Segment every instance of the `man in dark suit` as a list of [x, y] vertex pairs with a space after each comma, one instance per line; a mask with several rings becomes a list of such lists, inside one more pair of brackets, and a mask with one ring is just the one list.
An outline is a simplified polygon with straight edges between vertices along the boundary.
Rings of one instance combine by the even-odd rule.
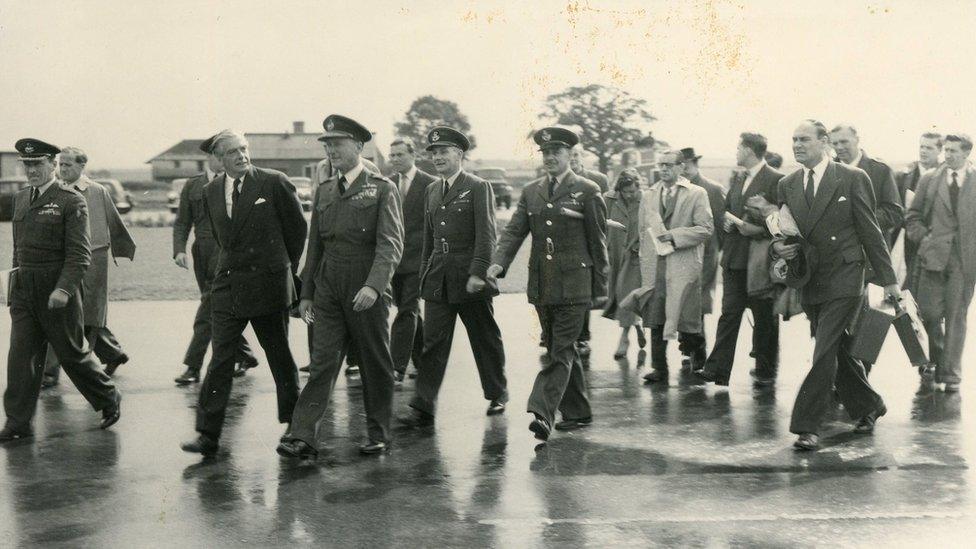
[[[701, 155], [696, 154], [694, 148], [689, 147], [680, 150], [683, 175], [693, 184], [704, 189], [708, 196], [709, 205], [713, 216], [714, 232], [705, 243], [702, 271], [701, 285], [702, 297], [701, 305], [702, 317], [713, 312], [713, 297], [716, 284], [718, 265], [718, 257], [723, 245], [721, 231], [717, 229], [723, 226], [726, 191], [720, 184], [702, 175], [699, 168], [699, 162]], [[704, 329], [701, 335], [704, 339]]]
[[929, 338], [930, 361], [935, 364], [935, 383], [944, 383], [945, 392], [958, 392], [962, 373], [962, 358], [967, 328], [968, 309], [973, 296], [976, 279], [976, 169], [968, 160], [974, 146], [971, 138], [963, 134], [945, 136], [945, 164], [936, 170], [923, 176], [919, 181], [917, 194], [907, 215], [905, 236], [918, 244], [917, 293], [920, 314]]
[[345, 354], [353, 346], [361, 358], [362, 393], [366, 419], [366, 436], [359, 448], [360, 453], [370, 455], [387, 452], [391, 440], [390, 426], [394, 389], [394, 370], [390, 350], [388, 318], [391, 280], [403, 251], [403, 230], [399, 195], [393, 181], [365, 169], [361, 156], [364, 144], [374, 137], [369, 130], [351, 118], [334, 114], [325, 118], [322, 140], [336, 172], [319, 186], [315, 194], [306, 261], [302, 276], [302, 291], [299, 314], [314, 327], [314, 344], [309, 378], [296, 404], [291, 428], [276, 450], [285, 457], [312, 458], [318, 454], [316, 430], [325, 413]]
[[[831, 144], [837, 155], [838, 161], [851, 166], [855, 166], [866, 172], [871, 181], [875, 199], [874, 210], [881, 230], [889, 247], [894, 243], [893, 236], [896, 230], [901, 228], [904, 218], [904, 208], [890, 167], [885, 163], [870, 157], [859, 146], [859, 137], [855, 128], [849, 125], [837, 125], [830, 133]], [[869, 272], [869, 282], [871, 277]]]
[[[757, 278], [768, 279], [768, 260], [750, 266], [750, 257], [768, 258], [769, 237], [763, 227], [763, 220], [746, 216], [745, 201], [753, 196], [761, 196], [771, 203], [777, 203], [777, 185], [783, 174], [768, 166], [764, 160], [767, 144], [766, 137], [755, 133], [741, 133], [737, 152], [737, 164], [747, 170], [734, 179], [727, 195], [725, 210], [741, 222], [729, 218], [716, 220], [725, 231], [722, 257], [723, 279], [722, 313], [718, 322], [715, 343], [701, 376], [720, 385], [727, 385], [731, 374], [742, 316], [747, 307], [751, 310], [755, 322], [752, 339], [756, 362], [754, 385], [765, 386], [773, 384], [778, 371], [779, 349], [779, 333], [778, 318], [773, 311], [773, 287], [755, 288]], [[761, 254], [750, 254], [754, 247], [760, 248]]]
[[[210, 289], [216, 272], [219, 249], [213, 235], [211, 224], [204, 207], [205, 196], [204, 187], [223, 170], [220, 160], [213, 153], [213, 136], [201, 142], [200, 149], [208, 155], [208, 166], [204, 172], [187, 180], [181, 191], [178, 211], [173, 227], [173, 256], [175, 264], [184, 269], [189, 269], [186, 247], [190, 232], [194, 231], [194, 242], [191, 249], [194, 273], [200, 292], [200, 301], [193, 325], [193, 335], [184, 356], [185, 371], [174, 380], [179, 386], [199, 381], [204, 358], [211, 341], [211, 300]], [[243, 335], [240, 340], [235, 376], [244, 375], [247, 369], [257, 366], [258, 362]]]
[[[940, 156], [943, 146], [943, 137], [940, 133], [926, 132], [921, 135], [919, 146], [919, 160], [910, 164], [906, 169], [895, 175], [896, 184], [898, 188], [900, 197], [907, 210], [911, 206], [911, 202], [908, 198], [908, 192], [915, 193], [921, 177], [934, 171], [940, 165]], [[917, 251], [918, 243], [906, 238], [904, 242], [904, 256], [907, 273], [912, 273], [912, 268]], [[897, 230], [893, 238], [897, 238]]]
[[[606, 175], [598, 171], [586, 168], [584, 163], [583, 156], [584, 151], [581, 143], [574, 146], [570, 152], [570, 168], [577, 175], [583, 178], [595, 182], [600, 188], [601, 194], [606, 194], [609, 190], [609, 181]], [[591, 339], [590, 326], [590, 315], [588, 312], [584, 319], [584, 324], [576, 344], [580, 354], [584, 361], [587, 362], [591, 352], [589, 343]]]
[[402, 206], [404, 237], [403, 254], [392, 280], [393, 301], [398, 310], [391, 328], [390, 349], [398, 383], [403, 381], [409, 360], [413, 358], [414, 368], [418, 367], [423, 346], [423, 331], [419, 308], [421, 255], [423, 247], [426, 187], [435, 181], [433, 176], [417, 168], [415, 164], [415, 150], [413, 142], [408, 139], [398, 138], [391, 143], [389, 161], [395, 171], [393, 178], [400, 195]]
[[463, 154], [471, 146], [468, 137], [453, 128], [438, 126], [427, 133], [428, 150], [441, 181], [427, 188], [423, 249], [421, 292], [425, 301], [424, 328], [425, 340], [410, 414], [401, 418], [404, 423], [415, 425], [432, 424], [435, 415], [437, 398], [449, 357], [458, 315], [466, 329], [478, 370], [485, 399], [489, 401], [487, 415], [503, 414], [508, 399], [507, 384], [504, 372], [505, 357], [500, 330], [495, 320], [492, 299], [498, 292], [497, 285], [486, 275], [496, 240], [493, 190], [487, 181], [462, 170]]
[[[578, 136], [566, 128], [550, 127], [536, 131], [534, 138], [543, 154], [543, 162], [547, 175], [524, 187], [517, 209], [500, 240], [487, 273], [489, 277], [503, 277], [526, 237], [532, 234], [527, 297], [536, 308], [548, 352], [548, 359], [536, 378], [526, 410], [535, 416], [529, 427], [539, 440], [547, 440], [553, 427], [559, 430], [570, 430], [591, 425], [592, 417], [582, 362], [575, 345], [585, 317], [591, 308], [602, 308], [607, 299], [609, 265], [606, 241], [606, 205], [596, 184], [573, 173], [569, 165], [570, 149], [579, 142]], [[562, 414], [562, 421], [554, 424], [557, 410]]]
[[250, 162], [247, 140], [240, 134], [226, 129], [215, 136], [213, 150], [222, 161], [225, 176], [216, 178], [205, 187], [205, 207], [219, 251], [216, 274], [211, 287], [212, 313], [212, 358], [200, 391], [196, 422], [197, 438], [182, 445], [184, 451], [210, 456], [217, 452], [243, 330], [250, 322], [265, 353], [277, 388], [278, 422], [289, 424], [298, 395], [298, 371], [288, 345], [288, 310], [297, 300], [294, 278], [301, 256], [308, 229], [294, 186], [283, 173], [254, 167]]
[[[815, 342], [811, 369], [800, 388], [793, 410], [790, 430], [799, 436], [794, 446], [802, 451], [818, 449], [821, 425], [831, 406], [833, 388], [851, 418], [858, 419], [855, 433], [872, 433], [877, 419], [886, 413], [884, 402], [869, 384], [862, 364], [848, 353], [849, 337], [847, 330], [862, 303], [866, 257], [874, 269], [877, 282], [884, 286], [886, 299], [898, 300], [899, 290], [887, 247], [875, 216], [870, 179], [863, 170], [832, 161], [827, 155], [828, 135], [824, 124], [809, 119], [799, 125], [793, 135], [793, 152], [802, 168], [785, 177], [778, 186], [778, 204], [788, 206], [806, 243], [815, 249], [817, 258], [808, 281], [800, 293], [803, 307], [810, 321]], [[799, 244], [788, 244], [778, 241], [773, 243], [774, 254], [789, 260], [801, 253]]]

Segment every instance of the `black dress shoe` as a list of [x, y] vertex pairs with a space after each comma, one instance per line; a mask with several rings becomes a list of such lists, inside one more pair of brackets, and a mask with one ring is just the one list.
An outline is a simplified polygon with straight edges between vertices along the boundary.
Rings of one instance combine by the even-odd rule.
[[119, 400], [113, 405], [102, 410], [102, 419], [99, 426], [101, 430], [107, 429], [119, 421], [121, 414], [120, 406], [121, 394]]
[[486, 415], [491, 416], [498, 415], [504, 413], [506, 407], [506, 403], [496, 399], [491, 401], [487, 409]]
[[234, 373], [234, 377], [241, 377], [246, 375], [247, 370], [257, 367], [259, 363], [256, 359], [246, 359], [236, 364], [236, 369]]
[[358, 365], [349, 364], [346, 369], [345, 371], [345, 375], [347, 376], [351, 376], [358, 375], [360, 370], [360, 369]]
[[592, 416], [587, 416], [589, 417], [574, 419], [565, 419], [555, 424], [554, 429], [561, 431], [569, 431], [592, 425]]
[[59, 383], [58, 377], [51, 375], [47, 374], [43, 374], [42, 379], [41, 387], [45, 389], [57, 386]]
[[648, 384], [662, 382], [667, 383], [669, 378], [667, 370], [652, 369], [652, 371], [644, 375], [643, 377], [645, 384]]
[[797, 450], [804, 451], [816, 451], [819, 447], [819, 437], [817, 434], [809, 433], [805, 433], [800, 435], [793, 445]]
[[118, 357], [114, 360], [107, 362], [105, 368], [105, 373], [110, 377], [114, 376], [114, 374], [119, 366], [128, 362], [129, 358], [127, 354], [123, 353]]
[[529, 430], [533, 432], [535, 436], [535, 438], [543, 441], [547, 441], [551, 433], [551, 428], [547, 420], [537, 415], [529, 425]]
[[300, 373], [301, 372], [307, 373], [310, 372], [310, 365], [306, 365], [299, 368]]
[[0, 431], [0, 442], [8, 442], [33, 437], [33, 432], [29, 427], [25, 428], [18, 428], [8, 425]]
[[943, 389], [944, 393], [958, 393], [960, 389], [960, 383], [956, 382], [946, 382]]
[[859, 420], [853, 430], [853, 432], [860, 434], [869, 434], [873, 433], [877, 419], [885, 415], [887, 411], [886, 407], [882, 406], [881, 408], [870, 413]]
[[644, 349], [647, 344], [646, 336], [642, 327], [639, 326], [635, 327], [637, 338], [638, 345], [640, 349]]
[[769, 378], [753, 377], [753, 386], [756, 388], [765, 388], [774, 386], [776, 382], [776, 378]]
[[703, 368], [694, 372], [695, 375], [704, 381], [707, 382], [713, 383], [718, 386], [729, 386], [729, 379], [720, 379], [712, 372], [707, 369]]
[[181, 448], [184, 452], [201, 454], [206, 457], [212, 457], [216, 455], [219, 449], [219, 443], [215, 440], [205, 435], [200, 434], [196, 439], [181, 444]]
[[199, 370], [188, 367], [184, 373], [173, 380], [178, 385], [186, 385], [199, 382], [200, 380], [200, 375]]
[[277, 453], [284, 457], [291, 457], [301, 459], [315, 459], [318, 455], [318, 451], [313, 447], [301, 440], [297, 440], [284, 441], [280, 442], [276, 449]]
[[434, 416], [413, 408], [411, 408], [403, 414], [397, 416], [397, 422], [402, 425], [415, 428], [433, 426], [435, 421]]
[[395, 371], [394, 376], [394, 382], [397, 383], [401, 383], [404, 381], [405, 377], [405, 372], [403, 371]]
[[591, 349], [588, 341], [578, 341], [576, 344], [577, 352], [581, 358], [588, 358], [591, 353]]
[[389, 448], [386, 442], [367, 440], [359, 448], [360, 453], [366, 455], [372, 455], [381, 454], [387, 452]]

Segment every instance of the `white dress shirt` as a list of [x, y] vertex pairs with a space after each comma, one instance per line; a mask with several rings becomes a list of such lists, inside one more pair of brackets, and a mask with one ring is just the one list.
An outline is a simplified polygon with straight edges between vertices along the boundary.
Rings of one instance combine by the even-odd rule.
[[[459, 176], [461, 172], [460, 168], [457, 172], [456, 172], [451, 176], [445, 179], [442, 178], [442, 181], [446, 181], [447, 186], [447, 190], [450, 190], [456, 180]], [[446, 190], [445, 193], [446, 195]]]
[[46, 183], [37, 188], [38, 190], [37, 197], [40, 198], [50, 187], [56, 180], [56, 178], [52, 176], [52, 178]]
[[[224, 175], [225, 179], [224, 187], [225, 200], [225, 204], [228, 218], [232, 218], [233, 200], [233, 188], [235, 179], [225, 173]], [[243, 179], [246, 178], [246, 172], [244, 175], [240, 176], [242, 180], [241, 185], [241, 193], [243, 190]]]
[[766, 165], [766, 161], [764, 159], [752, 167], [747, 170], [747, 176], [743, 184], [742, 191], [742, 195], [744, 196], [748, 190], [753, 180], [760, 170]]
[[[815, 197], [824, 174], [829, 161], [828, 157], [824, 155], [819, 163], [812, 169], [814, 185], [814, 194]], [[806, 185], [809, 178], [811, 169], [804, 167], [803, 172], [804, 177], [803, 182], [803, 189], [806, 193]]]
[[338, 170], [339, 175], [346, 178], [346, 190], [348, 190], [356, 179], [359, 177], [360, 173], [364, 170], [364, 166], [361, 161], [360, 161], [351, 169], [344, 173], [340, 170]]

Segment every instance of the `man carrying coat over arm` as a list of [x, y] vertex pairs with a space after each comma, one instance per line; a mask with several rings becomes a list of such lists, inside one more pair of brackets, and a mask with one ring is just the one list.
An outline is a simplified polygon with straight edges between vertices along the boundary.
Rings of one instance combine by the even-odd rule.
[[[532, 234], [527, 293], [529, 302], [535, 305], [550, 359], [536, 377], [526, 410], [535, 416], [529, 427], [538, 439], [547, 441], [553, 426], [559, 430], [570, 430], [592, 424], [592, 417], [581, 359], [574, 344], [590, 309], [603, 306], [607, 298], [608, 278], [608, 255], [606, 241], [606, 205], [596, 184], [573, 173], [569, 167], [570, 149], [580, 141], [575, 133], [564, 128], [550, 127], [535, 132], [534, 139], [540, 147], [547, 175], [527, 185], [522, 194], [517, 209], [502, 236], [494, 254], [494, 263], [488, 270], [488, 277], [504, 276], [526, 236]], [[562, 422], [554, 423], [557, 408], [562, 416]]]
[[336, 172], [319, 186], [315, 193], [299, 311], [303, 319], [312, 322], [314, 339], [309, 378], [298, 399], [291, 428], [277, 448], [278, 453], [285, 457], [312, 458], [317, 456], [316, 427], [326, 411], [343, 359], [352, 345], [362, 360], [360, 370], [367, 427], [366, 439], [360, 447], [362, 454], [379, 454], [388, 450], [394, 386], [394, 369], [390, 349], [388, 309], [391, 296], [390, 283], [403, 251], [403, 229], [399, 196], [394, 182], [365, 170], [360, 156], [364, 143], [372, 139], [372, 133], [356, 121], [340, 115], [331, 115], [324, 120], [325, 135], [321, 138]]

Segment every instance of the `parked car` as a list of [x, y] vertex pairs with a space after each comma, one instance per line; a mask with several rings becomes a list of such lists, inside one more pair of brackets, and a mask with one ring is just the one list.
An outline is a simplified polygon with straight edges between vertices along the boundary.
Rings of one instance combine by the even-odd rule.
[[171, 181], [171, 188], [167, 195], [168, 207], [171, 213], [176, 214], [179, 209], [181, 192], [188, 179], [186, 178], [179, 178]]
[[304, 211], [310, 211], [311, 209], [312, 192], [311, 185], [311, 179], [307, 177], [290, 177], [289, 179], [296, 188], [296, 191], [301, 204]]
[[496, 208], [501, 208], [503, 205], [506, 209], [510, 209], [512, 205], [512, 187], [508, 184], [506, 170], [503, 168], [489, 167], [487, 168], [478, 168], [474, 170], [474, 174], [488, 181], [491, 185], [495, 196]]
[[108, 191], [116, 207], [120, 214], [126, 214], [133, 208], [134, 204], [130, 193], [126, 191], [120, 182], [115, 179], [94, 179], [94, 181], [104, 186]]
[[27, 185], [26, 177], [16, 177], [0, 179], [0, 221], [11, 221], [13, 216], [14, 204], [14, 197], [16, 193]]

